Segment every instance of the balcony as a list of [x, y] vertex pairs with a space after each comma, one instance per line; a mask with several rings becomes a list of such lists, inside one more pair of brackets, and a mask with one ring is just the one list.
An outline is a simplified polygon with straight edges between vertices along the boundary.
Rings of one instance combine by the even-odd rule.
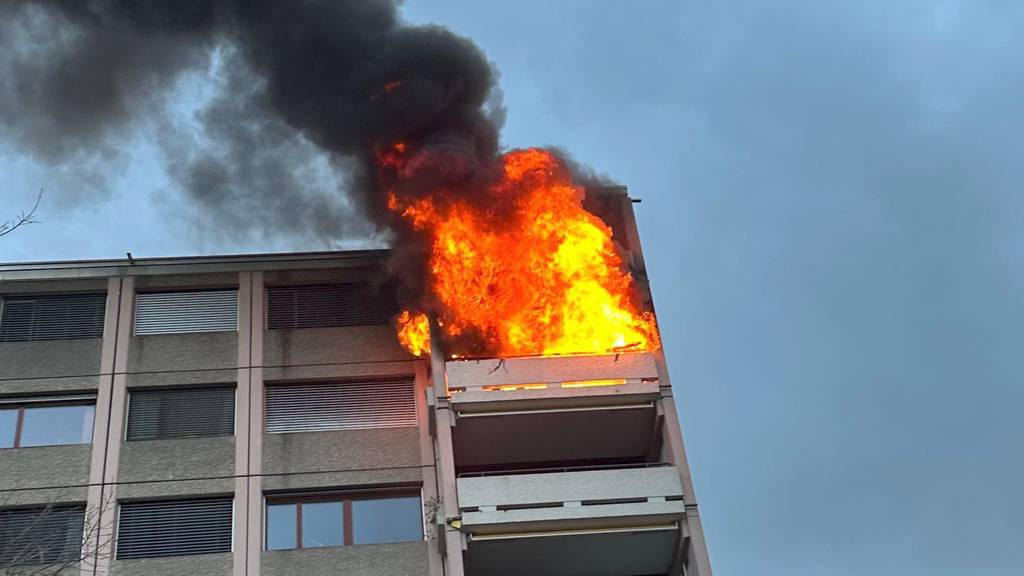
[[560, 465], [624, 464], [655, 461], [660, 448], [661, 420], [657, 401], [660, 397], [657, 368], [653, 355], [646, 353], [624, 353], [613, 355], [578, 356], [449, 361], [446, 366], [448, 387], [456, 420], [453, 437], [456, 467], [460, 472], [541, 467], [556, 463]]
[[471, 576], [520, 576], [527, 573], [536, 576], [625, 576], [667, 574], [680, 549], [680, 524], [684, 517], [682, 490], [678, 472], [674, 466], [660, 465], [628, 468], [537, 472], [488, 476], [464, 476], [457, 479], [462, 531], [467, 534], [468, 548], [465, 553], [466, 575]]

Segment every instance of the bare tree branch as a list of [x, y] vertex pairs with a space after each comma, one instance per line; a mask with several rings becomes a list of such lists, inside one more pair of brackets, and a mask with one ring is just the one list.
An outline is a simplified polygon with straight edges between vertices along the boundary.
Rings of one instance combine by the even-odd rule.
[[[33, 509], [34, 517], [16, 534], [0, 534], [0, 574], [7, 576], [55, 576], [78, 573], [83, 563], [95, 564], [99, 560], [109, 558], [114, 530], [105, 530], [102, 521], [104, 511], [112, 509], [115, 504], [113, 498], [107, 498], [97, 506], [87, 506], [84, 515], [84, 525], [78, 531], [69, 525], [70, 533], [53, 533], [53, 524], [48, 522], [54, 515], [63, 513], [67, 506], [53, 503], [62, 499], [58, 496], [51, 502]], [[60, 551], [69, 544], [70, 537], [75, 540], [70, 554]]]
[[43, 189], [41, 188], [37, 195], [34, 203], [30, 210], [21, 212], [14, 218], [0, 224], [0, 237], [4, 236], [12, 232], [21, 227], [32, 224], [39, 223], [35, 216], [43, 195]]

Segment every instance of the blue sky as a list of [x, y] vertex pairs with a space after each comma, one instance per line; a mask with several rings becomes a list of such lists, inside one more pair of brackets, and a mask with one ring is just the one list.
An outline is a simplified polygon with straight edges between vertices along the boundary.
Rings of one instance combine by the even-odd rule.
[[[500, 71], [508, 114], [503, 137], [507, 146], [556, 145], [628, 186], [637, 198], [639, 223], [714, 567], [718, 576], [785, 575], [1003, 576], [1024, 573], [1024, 417], [1024, 161], [1024, 4], [1010, 1], [748, 2], [616, 2], [592, 0], [474, 2], [407, 0], [402, 11], [410, 21], [441, 23], [477, 41]], [[50, 164], [27, 155], [13, 141], [0, 141], [0, 205], [12, 213], [46, 187], [39, 224], [0, 240], [0, 261], [167, 255], [330, 248], [317, 238], [213, 235], [164, 173], [152, 130], [141, 129], [118, 150], [97, 152], [89, 167]], [[169, 95], [171, 116], [186, 124], [213, 81], [199, 73]], [[355, 232], [342, 246], [372, 244]]]

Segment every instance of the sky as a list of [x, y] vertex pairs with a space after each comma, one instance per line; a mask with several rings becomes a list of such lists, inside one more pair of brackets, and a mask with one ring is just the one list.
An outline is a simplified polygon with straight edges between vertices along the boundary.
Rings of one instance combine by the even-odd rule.
[[[711, 557], [717, 576], [780, 575], [1004, 576], [1024, 573], [1024, 496], [1024, 207], [1024, 4], [1014, 1], [930, 1], [680, 2], [406, 0], [402, 13], [412, 22], [441, 24], [475, 40], [499, 69], [508, 113], [502, 139], [506, 146], [554, 145], [631, 188], [639, 225]], [[31, 157], [11, 142], [0, 141], [0, 208], [9, 213], [30, 204], [38, 188], [46, 189], [37, 224], [0, 239], [0, 261], [175, 255], [330, 248], [313, 238], [210, 234], [164, 172], [150, 133], [141, 132], [93, 169], [109, 175], [97, 193], [90, 175]], [[187, 119], [205, 90], [200, 81], [172, 95], [172, 113]], [[345, 248], [377, 242], [354, 233]]]

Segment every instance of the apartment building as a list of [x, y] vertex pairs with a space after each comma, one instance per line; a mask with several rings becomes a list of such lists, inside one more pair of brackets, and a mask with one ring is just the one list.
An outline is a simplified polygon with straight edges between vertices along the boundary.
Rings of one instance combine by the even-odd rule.
[[80, 575], [465, 575], [707, 576], [711, 573], [664, 360], [660, 352], [547, 358], [451, 359], [436, 345], [430, 358], [413, 358], [397, 343], [391, 319], [395, 312], [393, 289], [384, 271], [386, 251], [88, 261], [0, 265], [0, 566], [68, 563]]

